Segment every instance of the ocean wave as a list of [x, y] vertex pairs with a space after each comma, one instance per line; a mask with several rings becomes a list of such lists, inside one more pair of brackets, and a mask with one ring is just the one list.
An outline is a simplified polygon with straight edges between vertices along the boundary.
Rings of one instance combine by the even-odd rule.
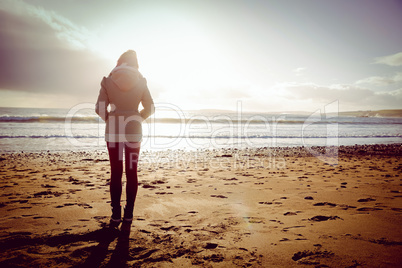
[[[336, 138], [402, 138], [402, 134], [390, 135], [385, 134], [383, 135], [341, 135], [337, 136], [317, 135], [298, 135], [286, 136], [282, 135], [278, 136], [270, 135], [242, 135], [240, 136], [236, 135], [232, 136], [222, 135], [218, 136], [196, 135], [182, 135], [178, 136], [168, 135], [162, 135], [148, 136], [144, 135], [144, 139], [154, 138], [175, 139], [292, 139], [296, 138], [311, 139]], [[71, 136], [63, 135], [14, 135], [2, 135], [0, 139], [59, 139], [57, 138], [64, 139], [104, 139], [104, 136], [84, 135]]]
[[60, 138], [61, 139], [65, 138], [72, 139], [84, 139], [82, 138], [93, 139], [104, 138], [104, 136], [96, 136], [86, 135], [88, 136], [80, 135], [75, 136], [57, 135], [14, 135], [16, 136], [10, 135], [2, 135], [4, 136], [0, 136], [0, 139], [56, 139]]
[[[385, 125], [389, 124], [394, 125], [398, 125], [402, 124], [402, 120], [392, 119], [384, 119], [374, 118], [371, 120], [359, 120], [359, 118], [349, 119], [351, 118], [343, 118], [327, 120], [313, 119], [309, 119], [305, 118], [301, 119], [265, 119], [261, 117], [257, 117], [260, 119], [255, 119], [255, 117], [240, 119], [233, 119], [229, 117], [226, 118], [218, 116], [214, 118], [155, 118], [153, 117], [146, 120], [146, 123], [173, 124], [222, 124], [230, 126], [243, 125], [263, 125], [288, 124], [293, 125], [298, 124], [303, 125], [313, 123], [311, 124], [325, 125], [329, 124], [354, 125]], [[76, 116], [72, 117], [58, 116], [50, 116], [46, 115], [38, 116], [14, 116], [4, 115], [0, 117], [0, 123], [65, 123], [67, 119], [73, 123], [103, 123], [103, 120], [96, 116]]]
[[81, 122], [82, 123], [97, 123], [101, 121], [100, 118], [93, 116], [79, 116], [67, 118], [66, 117], [54, 116], [49, 116], [45, 115], [41, 116], [10, 116], [6, 115], [4, 116], [0, 116], [0, 124], [1, 122], [10, 123], [63, 123], [68, 119], [75, 123]]
[[168, 135], [164, 135], [150, 136], [156, 138], [162, 138], [175, 139], [179, 138], [200, 139], [287, 139], [300, 138], [311, 139], [334, 138], [402, 138], [402, 134], [398, 134], [396, 135], [341, 135], [337, 136], [317, 135], [318, 136], [312, 135], [292, 135], [286, 136], [282, 135], [278, 136], [272, 135], [253, 135], [245, 136], [247, 135], [237, 136], [228, 136], [224, 135], [218, 136], [208, 136], [188, 135], [178, 136]]
[[298, 125], [311, 124], [309, 123], [322, 125], [333, 124], [340, 124], [345, 125], [349, 124], [358, 125], [358, 124], [365, 125], [373, 125], [396, 124], [402, 124], [402, 120], [394, 119], [389, 120], [387, 119], [381, 119], [375, 118], [372, 120], [361, 120], [355, 119], [351, 120], [346, 118], [333, 119], [329, 120], [322, 120], [318, 118], [313, 118], [309, 119], [305, 118], [301, 119], [262, 119], [260, 116], [259, 119], [255, 119], [253, 117], [249, 118], [240, 119], [224, 118], [207, 118], [203, 119], [199, 118], [155, 118], [147, 119], [146, 122], [150, 123], [183, 124], [223, 124], [236, 126], [237, 125], [245, 125], [249, 124], [254, 125], [261, 125], [265, 124], [268, 125], [283, 124]]

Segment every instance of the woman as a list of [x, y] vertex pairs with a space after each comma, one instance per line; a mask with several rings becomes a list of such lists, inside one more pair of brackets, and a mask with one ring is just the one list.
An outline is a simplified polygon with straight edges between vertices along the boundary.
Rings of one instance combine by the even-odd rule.
[[[153, 101], [147, 86], [147, 81], [138, 70], [139, 67], [136, 52], [132, 50], [129, 50], [120, 56], [117, 62], [117, 66], [113, 69], [109, 76], [102, 79], [100, 91], [96, 105], [95, 111], [106, 123], [105, 139], [107, 144], [111, 168], [111, 174], [110, 189], [112, 213], [110, 224], [111, 228], [117, 228], [121, 222], [121, 205], [123, 162], [123, 151], [124, 153], [126, 176], [126, 204], [124, 210], [123, 223], [121, 229], [129, 233], [133, 217], [133, 210], [138, 188], [137, 167], [140, 148], [140, 144], [142, 137], [142, 128], [141, 123], [154, 112], [154, 108]], [[139, 112], [138, 109], [140, 101], [144, 109]], [[110, 104], [110, 111], [107, 110]]]

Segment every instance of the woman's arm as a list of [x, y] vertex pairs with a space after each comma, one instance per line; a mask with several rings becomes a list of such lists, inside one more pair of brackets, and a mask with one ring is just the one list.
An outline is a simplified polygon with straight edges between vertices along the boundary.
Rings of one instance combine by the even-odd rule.
[[148, 88], [147, 85], [146, 79], [144, 78], [145, 81], [144, 82], [145, 89], [143, 94], [141, 102], [144, 109], [140, 111], [140, 113], [141, 117], [145, 120], [146, 119], [155, 112], [155, 110], [154, 103]]
[[107, 121], [108, 117], [108, 112], [107, 108], [109, 104], [109, 100], [105, 86], [105, 78], [104, 78], [101, 83], [101, 87], [97, 101], [95, 106], [95, 110], [98, 115], [105, 121]]

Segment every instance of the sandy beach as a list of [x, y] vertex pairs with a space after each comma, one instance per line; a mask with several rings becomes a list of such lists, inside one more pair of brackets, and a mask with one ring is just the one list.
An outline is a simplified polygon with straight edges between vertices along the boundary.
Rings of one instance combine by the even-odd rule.
[[187, 267], [191, 266], [212, 267], [402, 267], [402, 176], [402, 145], [341, 146], [337, 165], [330, 165], [313, 156], [303, 148], [263, 148], [244, 150], [217, 150], [142, 152], [139, 172], [140, 184], [134, 214], [134, 221], [129, 240], [121, 239], [120, 234], [107, 228], [110, 214], [109, 191], [109, 164], [106, 152], [83, 153], [14, 153], [0, 155], [0, 212], [0, 267]]

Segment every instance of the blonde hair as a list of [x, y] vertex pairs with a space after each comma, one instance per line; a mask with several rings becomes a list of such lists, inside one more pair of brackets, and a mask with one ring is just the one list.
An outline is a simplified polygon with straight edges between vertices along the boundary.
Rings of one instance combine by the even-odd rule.
[[127, 51], [123, 53], [120, 57], [117, 62], [118, 65], [122, 65], [120, 64], [125, 63], [128, 65], [132, 67], [139, 68], [137, 56], [136, 52], [133, 50], [127, 50]]

